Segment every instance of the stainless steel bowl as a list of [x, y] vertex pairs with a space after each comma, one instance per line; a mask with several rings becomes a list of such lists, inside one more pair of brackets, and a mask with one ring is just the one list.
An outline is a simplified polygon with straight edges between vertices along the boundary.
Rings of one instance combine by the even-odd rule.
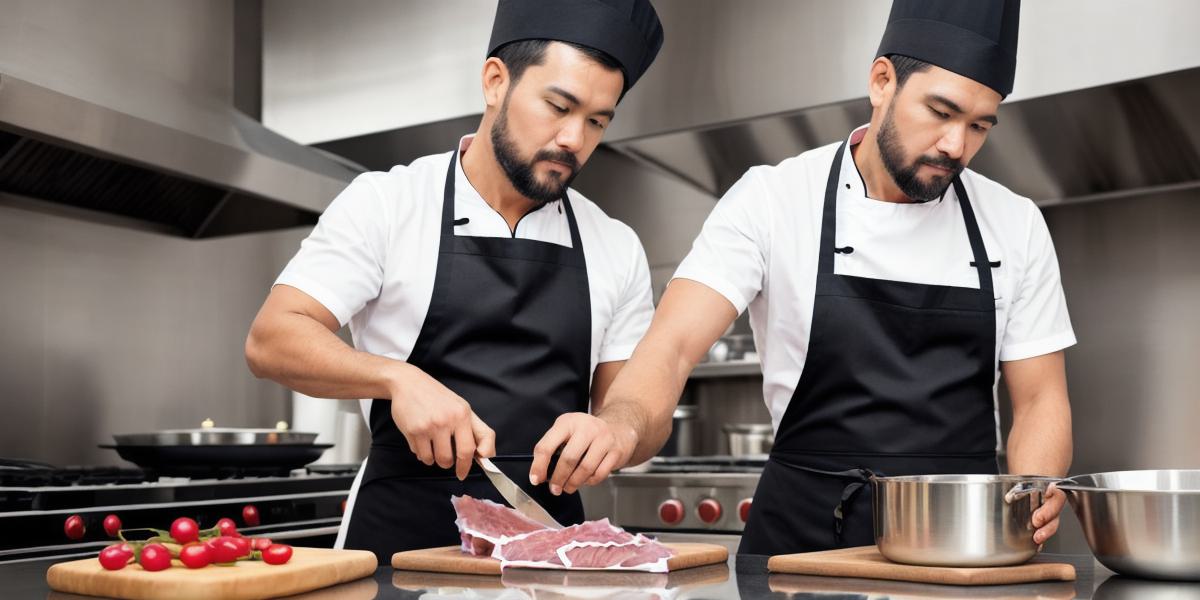
[[1125, 575], [1158, 579], [1200, 581], [1200, 470], [1141, 470], [1079, 475], [1060, 485], [1078, 518], [1092, 552], [1100, 562], [1113, 571]]
[[1000, 566], [1024, 563], [1038, 553], [1038, 546], [1033, 540], [1032, 514], [1042, 503], [1042, 496], [1048, 485], [1060, 480], [1044, 477], [1005, 475], [922, 475], [872, 478], [875, 537], [880, 554], [894, 562], [916, 565], [962, 567]]

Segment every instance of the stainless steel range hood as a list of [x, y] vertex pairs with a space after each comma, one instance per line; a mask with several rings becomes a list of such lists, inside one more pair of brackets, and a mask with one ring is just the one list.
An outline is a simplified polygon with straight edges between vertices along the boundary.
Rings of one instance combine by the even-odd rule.
[[190, 128], [168, 126], [0, 73], [0, 192], [7, 198], [41, 209], [192, 238], [201, 238], [314, 224], [321, 211], [362, 168], [330, 154], [289, 141], [229, 106], [217, 106], [190, 99], [175, 107]]
[[[1003, 104], [998, 112], [1000, 122], [970, 167], [1043, 205], [1127, 196], [1200, 186], [1200, 112], [1200, 67], [1145, 78]], [[810, 149], [842, 139], [853, 128], [870, 120], [870, 107], [865, 98], [779, 115], [675, 133], [611, 143], [612, 148], [713, 196], [721, 196], [750, 166], [776, 163]]]
[[[886, 21], [889, 3], [876, 0], [762, 0], [752, 3], [717, 0], [655, 0], [668, 40], [652, 68], [625, 99], [605, 137], [606, 145], [716, 198], [752, 165], [775, 163], [811, 148], [842, 139], [854, 127], [870, 119], [865, 99], [867, 72]], [[1001, 109], [1001, 123], [971, 167], [1040, 203], [1071, 202], [1195, 184], [1200, 178], [1196, 157], [1200, 152], [1200, 117], [1192, 108], [1200, 105], [1200, 46], [1184, 24], [1197, 22], [1200, 4], [1189, 0], [1157, 0], [1138, 13], [1133, 27], [1127, 10], [1083, 0], [1025, 3], [1022, 10], [1021, 41], [1015, 93]], [[459, 136], [476, 128], [478, 114], [322, 142], [320, 146], [378, 169], [403, 164], [423, 154], [446, 151]], [[413, 64], [429, 77], [442, 73], [435, 59]], [[429, 103], [429, 98], [389, 100], [381, 110], [402, 111], [397, 102]], [[379, 83], [381, 97], [390, 89]]]

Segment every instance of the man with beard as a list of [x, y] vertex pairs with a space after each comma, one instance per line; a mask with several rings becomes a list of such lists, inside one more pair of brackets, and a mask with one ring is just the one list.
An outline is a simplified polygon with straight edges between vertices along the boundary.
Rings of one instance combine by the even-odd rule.
[[[396, 551], [460, 543], [450, 496], [462, 494], [503, 501], [472, 461], [477, 456], [490, 457], [515, 480], [530, 482], [528, 491], [562, 524], [584, 520], [577, 487], [597, 483], [629, 460], [644, 461], [660, 447], [669, 425], [653, 430], [648, 423], [664, 423], [647, 406], [599, 402], [647, 327], [653, 310], [648, 266], [637, 235], [567, 186], [599, 143], [619, 101], [651, 64], [664, 40], [658, 17], [648, 0], [500, 0], [482, 78], [485, 111], [477, 132], [461, 139], [456, 151], [424, 157], [386, 173], [364, 173], [334, 200], [277, 281], [250, 330], [245, 354], [253, 372], [311, 396], [362, 400], [372, 434], [372, 447], [352, 490], [336, 546], [374, 550], [382, 564]], [[333, 333], [349, 322], [355, 347], [342, 343]], [[673, 402], [666, 399], [658, 409], [669, 416]]]
[[[768, 555], [874, 544], [869, 475], [997, 473], [998, 421], [994, 394], [998, 371], [1004, 376], [1014, 409], [1006, 456], [1009, 473], [1062, 476], [1071, 460], [1071, 424], [1062, 350], [1075, 342], [1046, 225], [1034, 203], [966, 168], [997, 122], [997, 108], [1013, 84], [1019, 7], [1017, 0], [896, 0], [879, 50], [867, 78], [872, 120], [842, 141], [801, 154], [772, 167], [754, 167], [721, 199], [664, 295], [649, 332], [615, 382], [606, 401], [621, 402], [677, 398], [690, 370], [742, 310], [748, 309], [764, 376], [763, 391], [775, 432], [774, 446], [753, 499], [739, 552]], [[1053, 489], [1033, 518], [1032, 538], [1039, 544], [1055, 533], [1065, 494]]]

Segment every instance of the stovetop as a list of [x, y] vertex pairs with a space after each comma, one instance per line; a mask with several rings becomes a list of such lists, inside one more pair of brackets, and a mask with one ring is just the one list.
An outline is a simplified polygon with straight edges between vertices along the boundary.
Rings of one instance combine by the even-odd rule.
[[707, 456], [654, 457], [647, 466], [629, 471], [621, 471], [627, 473], [671, 473], [675, 474], [694, 473], [760, 473], [765, 465], [767, 456], [743, 456], [739, 457], [724, 455], [711, 455]]
[[182, 481], [259, 479], [266, 478], [290, 478], [297, 473], [329, 475], [354, 475], [358, 468], [358, 464], [342, 465], [310, 465], [302, 471], [291, 472], [272, 468], [200, 468], [188, 473], [186, 477], [164, 477], [151, 470], [132, 467], [110, 466], [70, 466], [60, 467], [40, 462], [8, 459], [0, 459], [0, 488], [32, 488], [119, 485], [158, 483], [177, 485]]
[[[71, 555], [95, 551], [113, 541], [102, 526], [106, 516], [117, 515], [123, 528], [166, 527], [177, 517], [190, 516], [207, 528], [223, 517], [233, 518], [249, 534], [306, 540], [310, 543], [330, 543], [345, 509], [347, 496], [359, 465], [317, 465], [280, 474], [275, 472], [208, 470], [195, 477], [161, 477], [141, 469], [111, 466], [57, 467], [40, 463], [7, 460], [0, 463], [0, 529], [7, 533], [0, 537], [0, 562], [45, 556]], [[64, 526], [68, 519], [82, 519], [84, 526], [78, 537], [69, 537]]]
[[743, 529], [757, 484], [766, 461], [766, 456], [696, 456], [692, 457], [656, 457], [647, 464], [618, 472], [610, 478], [613, 501], [613, 522], [628, 529], [640, 531], [674, 531], [716, 534], [737, 534]]

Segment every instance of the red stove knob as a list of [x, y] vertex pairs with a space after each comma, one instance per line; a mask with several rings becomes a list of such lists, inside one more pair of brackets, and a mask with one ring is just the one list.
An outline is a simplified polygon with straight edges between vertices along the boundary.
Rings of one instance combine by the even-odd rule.
[[252, 504], [248, 504], [243, 507], [242, 512], [242, 518], [243, 522], [246, 526], [253, 527], [260, 525], [260, 517], [257, 508]]
[[659, 505], [659, 516], [661, 521], [666, 524], [671, 525], [677, 524], [683, 520], [685, 513], [685, 509], [683, 503], [677, 499], [670, 499], [663, 502]]
[[79, 514], [75, 514], [68, 517], [64, 523], [64, 532], [67, 537], [72, 540], [79, 540], [83, 538], [86, 532], [86, 527], [83, 519]]
[[123, 525], [122, 524], [120, 518], [114, 514], [108, 514], [103, 521], [103, 527], [106, 534], [110, 537], [117, 538]]
[[747, 522], [752, 503], [752, 498], [745, 498], [738, 502], [738, 513], [739, 517], [742, 522]]
[[702, 522], [710, 524], [717, 522], [721, 518], [722, 512], [722, 506], [717, 500], [710, 498], [706, 498], [700, 502], [697, 508], [697, 515]]

